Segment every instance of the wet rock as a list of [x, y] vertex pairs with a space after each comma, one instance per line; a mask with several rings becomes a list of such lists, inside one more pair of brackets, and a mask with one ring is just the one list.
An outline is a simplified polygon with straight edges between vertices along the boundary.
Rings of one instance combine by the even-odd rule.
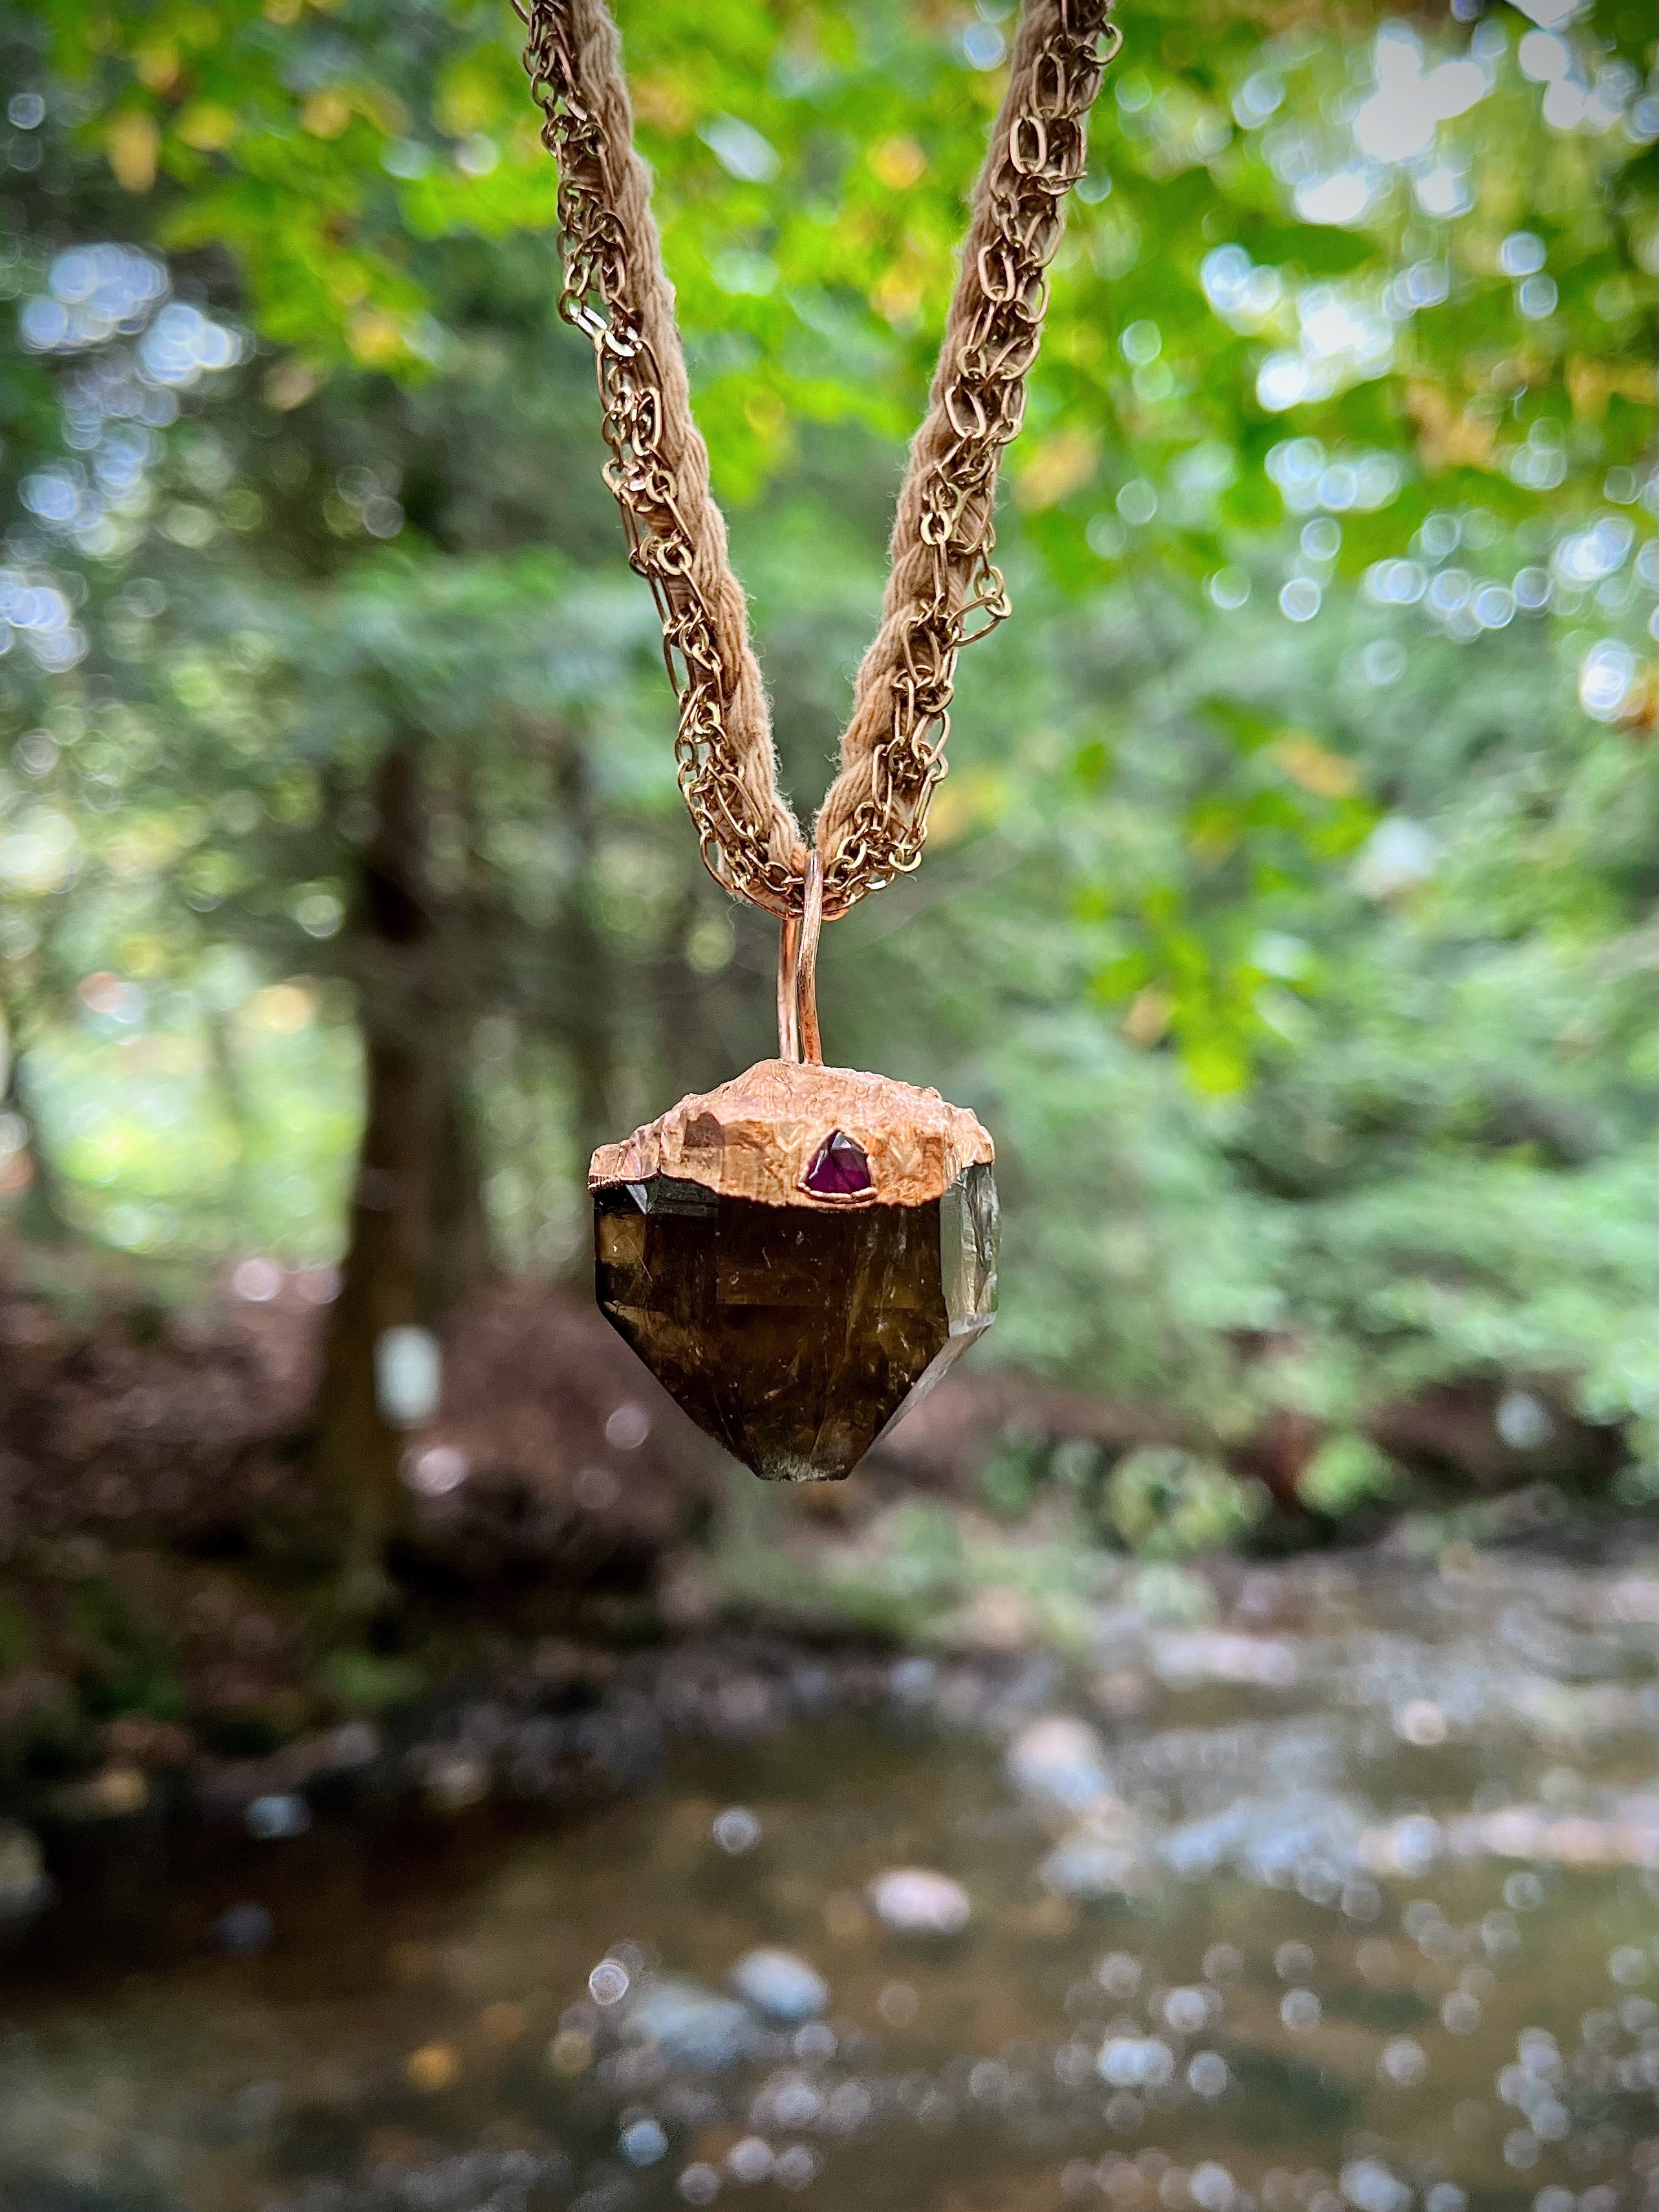
[[877, 1917], [890, 1933], [909, 1936], [934, 1936], [957, 1934], [965, 1926], [971, 1914], [971, 1901], [966, 1890], [952, 1879], [927, 1869], [902, 1869], [886, 1871], [875, 1878], [866, 1890], [867, 1899]]
[[301, 2195], [270, 2201], [266, 2212], [313, 2212], [325, 2201], [331, 2212], [479, 2212], [479, 2208], [548, 2203], [571, 2189], [574, 2178], [570, 2159], [560, 2149], [538, 2154], [524, 2149], [495, 2150], [481, 2147], [416, 2165], [399, 2173], [389, 2168], [367, 2185], [343, 2189], [337, 2180], [313, 2185]]
[[1101, 2047], [1096, 2068], [1102, 2079], [1116, 2088], [1140, 2088], [1162, 2086], [1171, 2079], [1175, 2068], [1175, 2056], [1170, 2046], [1158, 2039], [1136, 2033], [1111, 2035]]
[[702, 2070], [714, 2070], [740, 2062], [755, 2050], [759, 2035], [753, 2014], [746, 2005], [708, 1990], [688, 1978], [669, 1977], [648, 1983], [631, 2002], [627, 2016], [627, 2032], [635, 2039], [651, 2042], [671, 2063]]
[[0, 1820], [0, 1923], [27, 1917], [45, 1904], [51, 1891], [39, 1843], [31, 1831], [16, 1823]]
[[1030, 1723], [1018, 1734], [1007, 1754], [1007, 1771], [1016, 1790], [1042, 1810], [1076, 1815], [1112, 1796], [1113, 1790], [1099, 1736], [1085, 1721], [1053, 1714]]
[[147, 2179], [66, 2180], [60, 2172], [31, 2166], [0, 2165], [0, 2201], [9, 2212], [179, 2212], [179, 2200]]
[[489, 1759], [461, 1746], [419, 1746], [409, 1755], [410, 1771], [417, 1777], [425, 1801], [437, 1811], [455, 1812], [483, 1802], [489, 1795], [492, 1776]]
[[1069, 1830], [1038, 1868], [1038, 1879], [1052, 1894], [1081, 1900], [1144, 1894], [1152, 1883], [1155, 1870], [1149, 1842], [1139, 1824], [1123, 1808], [1103, 1808]]
[[829, 1986], [817, 1971], [798, 1955], [781, 1948], [763, 1947], [750, 1951], [736, 1963], [728, 1978], [737, 1994], [768, 2018], [784, 2026], [799, 2026], [826, 2011], [830, 1996]]
[[132, 1765], [111, 1763], [88, 1777], [59, 1786], [51, 1796], [52, 1810], [62, 1820], [76, 1822], [129, 1818], [144, 1810], [151, 1797], [150, 1780], [142, 1768]]
[[1213, 1815], [1182, 1824], [1164, 1838], [1159, 1854], [1175, 1872], [1188, 1880], [1207, 1877], [1227, 1865], [1249, 1880], [1267, 1887], [1287, 1887], [1309, 1877], [1340, 1881], [1358, 1866], [1360, 1845], [1366, 1825], [1362, 1808], [1352, 1801], [1335, 1793], [1304, 1790], [1274, 1797], [1240, 1796]]
[[253, 1901], [245, 1901], [230, 1905], [214, 1923], [213, 1934], [222, 1948], [234, 1955], [254, 1956], [269, 1948], [274, 1931], [273, 1917], [264, 1906]]
[[311, 1811], [304, 1797], [294, 1793], [273, 1793], [256, 1798], [245, 1808], [244, 1821], [249, 1834], [260, 1840], [289, 1840], [306, 1832], [311, 1826]]
[[623, 2129], [618, 2139], [618, 2148], [632, 2166], [642, 2167], [657, 2164], [666, 2155], [669, 2148], [669, 2139], [659, 2122], [647, 2116], [634, 2121]]
[[1380, 2158], [1366, 2157], [1349, 2161], [1341, 2170], [1340, 2185], [1343, 2195], [1361, 2212], [1407, 2212], [1413, 2198], [1411, 2189], [1399, 2179]]
[[711, 1838], [720, 1850], [728, 1856], [738, 1857], [754, 1849], [762, 1838], [762, 1826], [756, 1815], [747, 1807], [733, 1806], [724, 1809], [711, 1824]]
[[1188, 1689], [1211, 1682], [1286, 1689], [1296, 1687], [1302, 1675], [1302, 1658], [1291, 1639], [1202, 1630], [1164, 1632], [1151, 1638], [1151, 1654], [1154, 1672], [1167, 1686]]

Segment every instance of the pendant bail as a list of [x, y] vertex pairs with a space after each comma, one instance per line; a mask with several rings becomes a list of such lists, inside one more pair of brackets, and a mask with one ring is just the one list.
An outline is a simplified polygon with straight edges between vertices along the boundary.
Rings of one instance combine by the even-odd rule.
[[811, 849], [807, 855], [801, 915], [785, 915], [781, 928], [777, 989], [779, 1058], [787, 1063], [823, 1064], [816, 1000], [816, 963], [823, 921], [823, 862], [817, 850]]

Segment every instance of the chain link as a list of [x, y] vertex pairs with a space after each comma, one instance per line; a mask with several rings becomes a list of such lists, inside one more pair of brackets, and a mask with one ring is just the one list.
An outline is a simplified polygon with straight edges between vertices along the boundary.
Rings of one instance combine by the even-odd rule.
[[[1085, 119], [1121, 39], [1106, 0], [1030, 0], [1048, 16], [1022, 106], [989, 150], [981, 191], [988, 196], [991, 235], [963, 272], [933, 394], [950, 435], [921, 477], [917, 536], [929, 559], [929, 590], [904, 611], [889, 685], [891, 720], [868, 761], [867, 789], [824, 855], [823, 915], [830, 919], [920, 861], [933, 792], [943, 775], [957, 653], [1004, 621], [1011, 608], [994, 553], [994, 503], [1001, 451], [1018, 434], [1048, 301], [1047, 269], [1060, 239], [1062, 198], [1084, 173]], [[608, 457], [604, 474], [623, 514], [630, 565], [650, 583], [660, 617], [665, 660], [678, 702], [678, 777], [708, 870], [732, 894], [779, 915], [801, 912], [802, 875], [777, 855], [742, 778], [743, 757], [726, 728], [727, 678], [716, 611], [696, 579], [696, 549], [663, 444], [664, 394], [659, 367], [644, 335], [629, 258], [635, 249], [611, 188], [616, 159], [599, 116], [583, 98], [569, 0], [514, 0], [528, 33], [524, 60], [543, 119], [541, 137], [559, 164], [558, 207], [564, 275], [559, 313], [592, 343]]]

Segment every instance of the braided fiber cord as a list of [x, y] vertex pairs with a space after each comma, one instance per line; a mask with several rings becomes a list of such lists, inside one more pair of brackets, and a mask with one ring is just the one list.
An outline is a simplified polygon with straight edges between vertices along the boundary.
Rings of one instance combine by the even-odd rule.
[[[1060, 240], [1064, 194], [1084, 172], [1085, 118], [1117, 40], [1108, 0], [1026, 0], [1003, 102], [972, 198], [969, 234], [930, 397], [896, 510], [882, 625], [859, 671], [840, 770], [814, 824], [828, 920], [920, 861], [932, 792], [942, 775], [957, 652], [1006, 617], [1009, 604], [993, 555], [994, 489], [1002, 447], [1018, 433], [1048, 298], [1044, 272]], [[617, 33], [603, 0], [514, 0], [528, 28], [526, 64], [560, 173], [559, 206], [566, 276], [560, 311], [593, 343], [609, 457], [605, 474], [624, 515], [631, 564], [651, 582], [662, 620], [665, 655], [679, 702], [678, 775], [709, 872], [732, 894], [781, 915], [801, 911], [806, 845], [778, 783], [768, 702], [748, 635], [745, 597], [729, 565], [724, 520], [710, 493], [708, 453], [694, 422], [673, 303], [649, 202], [650, 173], [635, 151]]]

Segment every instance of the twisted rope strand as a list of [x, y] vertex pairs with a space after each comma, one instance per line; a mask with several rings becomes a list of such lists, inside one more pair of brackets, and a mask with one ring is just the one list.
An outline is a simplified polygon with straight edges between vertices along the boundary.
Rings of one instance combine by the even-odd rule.
[[634, 148], [631, 112], [615, 27], [603, 0], [540, 0], [526, 10], [526, 66], [544, 117], [543, 138], [559, 161], [559, 209], [566, 274], [559, 311], [592, 342], [609, 459], [605, 475], [624, 516], [630, 564], [650, 582], [661, 616], [665, 659], [681, 707], [677, 754], [680, 783], [709, 871], [732, 894], [781, 914], [805, 871], [805, 842], [778, 785], [768, 701], [748, 635], [746, 598], [728, 562], [725, 520], [710, 492], [708, 451], [694, 421], [674, 302], [650, 205], [650, 173]]
[[[1018, 434], [1048, 299], [1045, 271], [1060, 240], [1064, 195], [1084, 172], [1086, 117], [1119, 40], [1107, 0], [1026, 0], [1005, 97], [971, 201], [969, 233], [930, 396], [896, 510], [882, 625], [860, 669], [839, 772], [814, 823], [813, 842], [823, 862], [826, 920], [919, 863], [933, 791], [942, 776], [957, 653], [1007, 617], [1009, 602], [994, 562], [994, 499], [1002, 448]], [[630, 563], [650, 581], [661, 617], [665, 662], [679, 702], [678, 773], [707, 867], [732, 894], [781, 915], [801, 912], [806, 842], [778, 784], [769, 706], [748, 634], [746, 599], [729, 564], [724, 519], [710, 492], [708, 452], [695, 423], [670, 285], [650, 205], [650, 173], [635, 150], [617, 33], [603, 0], [514, 0], [528, 30], [525, 59], [547, 145], [559, 161], [559, 214], [566, 275], [559, 310], [593, 343], [609, 458], [605, 474], [623, 514]]]

